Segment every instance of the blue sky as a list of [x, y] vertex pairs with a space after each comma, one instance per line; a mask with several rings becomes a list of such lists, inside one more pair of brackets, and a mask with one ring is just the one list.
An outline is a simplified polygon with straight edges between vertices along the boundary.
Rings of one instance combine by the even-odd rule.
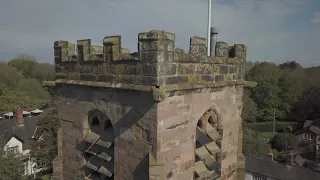
[[[0, 0], [0, 60], [8, 60], [21, 54], [26, 54], [34, 56], [41, 62], [53, 62], [53, 41], [58, 40], [67, 40], [73, 42], [80, 39], [92, 38], [94, 44], [101, 45], [103, 36], [122, 34], [122, 45], [132, 51], [137, 51], [137, 33], [157, 29], [176, 33], [178, 47], [188, 50], [189, 38], [193, 35], [206, 37], [207, 0], [117, 0], [5, 0]], [[320, 66], [320, 60], [320, 0], [213, 0], [213, 24], [219, 28], [219, 40], [224, 41], [229, 44], [242, 43], [248, 45], [248, 61], [272, 61], [278, 63], [294, 60], [305, 66]]]

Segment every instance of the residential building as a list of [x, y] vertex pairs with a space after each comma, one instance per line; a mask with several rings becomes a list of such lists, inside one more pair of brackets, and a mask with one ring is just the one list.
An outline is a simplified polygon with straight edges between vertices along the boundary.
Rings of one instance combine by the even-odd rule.
[[245, 180], [319, 180], [320, 178], [320, 173], [309, 169], [295, 166], [291, 166], [282, 164], [269, 159], [260, 158], [254, 157], [250, 157], [246, 156], [245, 171], [246, 173]]
[[312, 161], [319, 162], [320, 162], [320, 119], [319, 119], [311, 121], [307, 120], [304, 125], [302, 129], [300, 129], [295, 132], [297, 143], [297, 147], [296, 151], [304, 158]]
[[34, 138], [34, 134], [36, 134], [38, 117], [23, 117], [23, 110], [18, 110], [13, 114], [13, 118], [0, 121], [0, 140], [3, 146], [5, 152], [13, 152], [22, 155], [22, 160], [24, 164], [24, 175], [31, 175], [35, 173], [40, 172], [43, 168], [38, 168], [37, 163], [33, 161], [30, 156], [30, 151], [32, 143], [36, 142], [37, 138]]

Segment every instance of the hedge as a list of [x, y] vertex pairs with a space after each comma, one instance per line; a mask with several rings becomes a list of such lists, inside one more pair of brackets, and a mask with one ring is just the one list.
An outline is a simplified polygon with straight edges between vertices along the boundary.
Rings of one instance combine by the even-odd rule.
[[[245, 127], [256, 131], [263, 132], [273, 132], [273, 122], [261, 122], [257, 123], [246, 123]], [[302, 127], [303, 126], [299, 123], [295, 122], [276, 122], [275, 128], [276, 132], [278, 132], [285, 131], [288, 126], [289, 126], [293, 129], [291, 130], [294, 131]]]

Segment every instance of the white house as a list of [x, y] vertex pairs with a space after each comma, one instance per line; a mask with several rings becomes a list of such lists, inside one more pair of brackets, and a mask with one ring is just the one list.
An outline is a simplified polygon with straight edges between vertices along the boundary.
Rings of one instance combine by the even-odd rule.
[[24, 175], [30, 175], [34, 174], [36, 164], [35, 163], [31, 161], [30, 156], [29, 158], [30, 149], [23, 149], [24, 140], [20, 138], [14, 134], [12, 134], [11, 138], [10, 138], [4, 147], [4, 151], [9, 152], [20, 154], [25, 156], [24, 160], [23, 158], [22, 160], [24, 164]]
[[23, 155], [21, 160], [23, 161], [24, 165], [24, 175], [31, 175], [38, 172], [42, 171], [42, 168], [37, 168], [39, 167], [36, 163], [31, 160], [30, 155], [31, 144], [38, 140], [34, 138], [34, 134], [36, 134], [37, 129], [37, 123], [38, 117], [23, 117], [25, 113], [21, 110], [16, 112], [11, 119], [5, 119], [0, 122], [0, 140], [3, 146], [4, 152], [12, 152], [17, 153]]
[[279, 163], [269, 159], [266, 159], [254, 157], [247, 157], [246, 155], [246, 162], [245, 169], [246, 173], [245, 180], [319, 180], [320, 178], [320, 173], [316, 171], [313, 171], [309, 169], [296, 166], [290, 166]]

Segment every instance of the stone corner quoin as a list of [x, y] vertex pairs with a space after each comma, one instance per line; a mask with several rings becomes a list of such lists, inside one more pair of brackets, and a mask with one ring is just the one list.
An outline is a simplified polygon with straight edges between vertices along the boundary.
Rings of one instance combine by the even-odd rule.
[[76, 44], [61, 40], [54, 42], [54, 57], [56, 68], [56, 80], [45, 84], [52, 89], [59, 105], [58, 112], [61, 123], [61, 129], [59, 130], [58, 147], [59, 154], [54, 163], [54, 178], [59, 179], [89, 178], [100, 177], [106, 179], [149, 179], [156, 180], [173, 178], [182, 180], [189, 179], [244, 179], [244, 158], [242, 154], [242, 122], [241, 117], [243, 88], [249, 84], [244, 79], [247, 47], [239, 43], [231, 46], [224, 42], [215, 42], [215, 56], [206, 56], [206, 38], [194, 36], [190, 38], [189, 53], [175, 47], [175, 34], [164, 31], [153, 30], [138, 34], [138, 52], [131, 52], [121, 46], [121, 36], [117, 35], [104, 37], [102, 46], [92, 45], [90, 39], [78, 40]]

